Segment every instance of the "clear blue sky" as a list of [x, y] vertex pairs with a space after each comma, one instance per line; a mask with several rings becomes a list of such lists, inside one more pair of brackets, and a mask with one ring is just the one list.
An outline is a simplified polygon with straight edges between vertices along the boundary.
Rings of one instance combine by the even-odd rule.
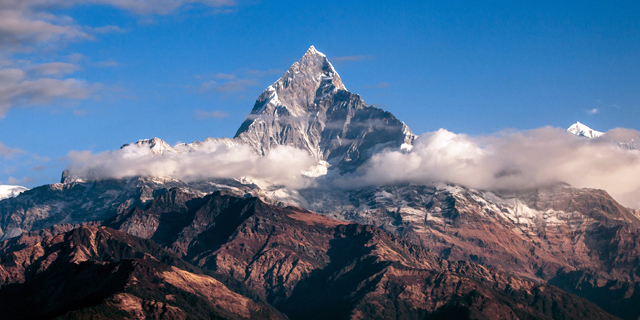
[[637, 1], [462, 1], [240, 1], [225, 0], [177, 1], [142, 1], [88, 0], [72, 7], [61, 0], [54, 0], [49, 7], [38, 6], [35, 0], [0, 3], [0, 106], [5, 115], [0, 121], [0, 182], [20, 184], [30, 187], [58, 181], [70, 150], [106, 151], [143, 138], [159, 137], [172, 144], [214, 137], [231, 137], [252, 107], [256, 97], [312, 45], [329, 57], [349, 90], [362, 96], [367, 102], [392, 112], [418, 134], [443, 128], [457, 133], [488, 134], [507, 129], [526, 130], [545, 126], [566, 127], [578, 120], [602, 132], [619, 126], [640, 130], [640, 6]]

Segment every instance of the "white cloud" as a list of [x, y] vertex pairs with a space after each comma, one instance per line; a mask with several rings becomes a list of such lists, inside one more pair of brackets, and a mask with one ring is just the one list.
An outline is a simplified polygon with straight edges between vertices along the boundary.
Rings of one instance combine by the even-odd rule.
[[261, 180], [280, 185], [296, 188], [304, 186], [310, 181], [302, 175], [303, 171], [308, 169], [316, 163], [306, 151], [287, 146], [280, 146], [273, 149], [265, 156], [257, 156], [248, 145], [229, 146], [223, 143], [207, 141], [196, 152], [152, 154], [148, 146], [137, 146], [133, 144], [115, 151], [96, 154], [86, 151], [72, 151], [67, 155], [71, 162], [67, 170], [71, 175], [84, 179], [122, 178], [138, 176], [171, 177], [186, 181], [195, 181], [214, 178], [230, 178], [237, 179], [245, 177]]
[[34, 72], [42, 76], [54, 76], [58, 77], [73, 73], [82, 70], [82, 67], [75, 64], [62, 62], [54, 62], [50, 63], [46, 63], [35, 66], [30, 69], [30, 71]]
[[20, 185], [29, 183], [33, 181], [34, 180], [30, 177], [24, 177], [21, 179], [17, 179], [13, 177], [9, 177], [7, 181], [7, 184], [12, 185]]
[[234, 74], [233, 74], [218, 73], [214, 75], [214, 78], [218, 79], [227, 80], [232, 80], [236, 79], [236, 75]]
[[12, 158], [14, 155], [19, 154], [26, 154], [26, 151], [16, 148], [12, 148], [8, 147], [2, 143], [0, 143], [0, 154], [3, 158], [8, 159]]
[[373, 59], [373, 56], [369, 55], [354, 55], [352, 56], [347, 56], [333, 57], [330, 59], [336, 63], [347, 62], [356, 62]]
[[[235, 6], [238, 2], [231, 0], [1, 0], [0, 5], [0, 68], [0, 105], [0, 117], [4, 116], [9, 109], [15, 106], [24, 106], [49, 103], [58, 99], [86, 99], [100, 84], [90, 84], [77, 78], [55, 79], [83, 70], [77, 63], [85, 59], [81, 54], [75, 54], [67, 57], [68, 62], [58, 62], [54, 61], [20, 69], [16, 66], [31, 65], [29, 58], [13, 61], [16, 53], [29, 53], [44, 49], [54, 52], [62, 48], [70, 41], [96, 40], [96, 35], [107, 33], [120, 33], [128, 31], [116, 25], [96, 26], [82, 25], [70, 17], [59, 13], [59, 9], [63, 9], [85, 5], [105, 5], [125, 10], [138, 15], [162, 15], [174, 13], [183, 8], [187, 10], [194, 6], [203, 6], [217, 8]], [[250, 84], [240, 81], [221, 85], [214, 89], [219, 92], [232, 92]], [[117, 61], [101, 61], [94, 65], [101, 67], [118, 66]]]
[[594, 115], [598, 113], [599, 113], [599, 109], [595, 108], [594, 109], [586, 110], [584, 111], [589, 115]]
[[4, 69], [0, 71], [0, 117], [4, 117], [7, 111], [13, 106], [20, 105], [25, 106], [50, 103], [57, 99], [84, 99], [88, 98], [97, 85], [91, 85], [83, 81], [75, 79], [61, 79], [41, 78], [33, 80], [28, 80], [25, 72], [19, 69]]
[[222, 118], [227, 117], [230, 115], [226, 112], [220, 111], [210, 111], [196, 110], [194, 113], [197, 119], [201, 119], [218, 118]]
[[200, 85], [199, 90], [201, 93], [210, 92], [215, 92], [221, 94], [233, 93], [238, 92], [246, 91], [249, 87], [258, 85], [259, 81], [256, 79], [240, 79], [221, 83], [214, 81], [209, 81], [205, 82]]
[[76, 0], [75, 3], [82, 3], [101, 4], [108, 5], [142, 15], [156, 14], [163, 15], [170, 14], [185, 6], [198, 4], [211, 7], [229, 7], [237, 5], [237, 1], [231, 0]]
[[340, 179], [336, 183], [343, 187], [355, 187], [403, 182], [425, 184], [441, 182], [453, 183], [481, 189], [521, 189], [534, 187], [553, 182], [566, 182], [574, 186], [604, 189], [626, 206], [640, 207], [640, 162], [640, 151], [621, 148], [614, 142], [640, 137], [640, 132], [623, 129], [612, 130], [602, 139], [587, 139], [573, 136], [560, 129], [547, 127], [524, 132], [504, 133], [483, 137], [472, 137], [462, 134], [456, 134], [443, 129], [421, 135], [410, 152], [388, 151], [375, 155], [367, 164], [353, 175]]

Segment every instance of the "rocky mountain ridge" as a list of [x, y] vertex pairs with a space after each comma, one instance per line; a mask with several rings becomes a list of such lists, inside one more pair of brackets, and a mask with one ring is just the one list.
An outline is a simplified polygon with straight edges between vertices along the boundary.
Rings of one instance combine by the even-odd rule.
[[[447, 261], [420, 247], [412, 245], [374, 227], [340, 221], [297, 208], [271, 206], [255, 198], [236, 197], [218, 192], [201, 198], [177, 189], [171, 189], [153, 199], [145, 209], [135, 208], [103, 223], [126, 233], [104, 227], [86, 226], [76, 228], [68, 225], [31, 233], [0, 243], [0, 309], [8, 318], [32, 318], [132, 317], [140, 319], [186, 319], [203, 317], [283, 319], [274, 307], [291, 319], [400, 319], [413, 318], [444, 319], [454, 317], [461, 319], [493, 318], [512, 319], [615, 319], [593, 304], [553, 287], [525, 280], [472, 263]], [[78, 288], [79, 280], [92, 282], [93, 286]], [[26, 294], [32, 295], [28, 308], [23, 301]]]

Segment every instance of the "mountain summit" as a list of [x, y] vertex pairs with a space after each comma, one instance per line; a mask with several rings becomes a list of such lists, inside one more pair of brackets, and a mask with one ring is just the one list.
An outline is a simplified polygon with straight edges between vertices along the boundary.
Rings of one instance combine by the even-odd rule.
[[587, 126], [579, 122], [576, 122], [567, 129], [567, 131], [575, 135], [588, 138], [596, 138], [601, 136], [605, 133], [594, 130]]
[[260, 154], [265, 154], [272, 148], [278, 145], [287, 145], [306, 150], [319, 161], [331, 166], [337, 166], [341, 172], [352, 171], [378, 151], [388, 147], [398, 148], [405, 144], [411, 144], [415, 137], [404, 123], [396, 118], [390, 113], [366, 104], [360, 96], [347, 91], [340, 77], [325, 55], [311, 46], [300, 60], [294, 63], [283, 76], [265, 90], [258, 98], [250, 114], [238, 130], [234, 138], [252, 147]]

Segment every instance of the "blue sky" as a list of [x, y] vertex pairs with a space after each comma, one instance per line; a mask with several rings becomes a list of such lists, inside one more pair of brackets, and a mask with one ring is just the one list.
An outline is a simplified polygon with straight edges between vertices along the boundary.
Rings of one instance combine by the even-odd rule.
[[231, 137], [251, 109], [256, 97], [312, 45], [327, 55], [349, 90], [362, 96], [366, 102], [394, 113], [418, 134], [444, 128], [457, 133], [480, 135], [506, 130], [527, 130], [546, 126], [567, 127], [577, 120], [601, 131], [622, 127], [640, 130], [640, 5], [632, 1], [441, 1], [435, 2], [345, 1], [119, 0], [79, 0], [75, 1], [7, 0], [0, 4], [0, 110], [5, 114], [0, 123], [0, 182], [31, 187], [58, 181], [69, 150], [107, 151], [138, 139], [158, 137], [172, 144], [214, 137]]

